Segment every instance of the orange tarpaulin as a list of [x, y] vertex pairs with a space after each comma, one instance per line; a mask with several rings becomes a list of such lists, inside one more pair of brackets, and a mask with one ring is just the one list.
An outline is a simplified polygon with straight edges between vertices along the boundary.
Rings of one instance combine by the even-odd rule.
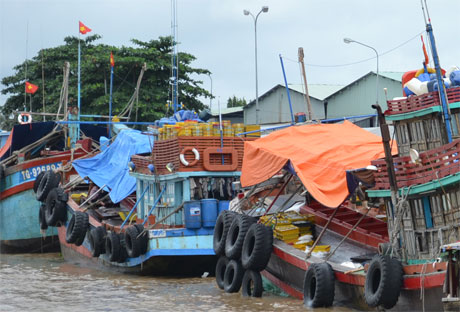
[[[384, 151], [381, 137], [373, 134], [345, 120], [344, 124], [321, 124], [298, 126], [294, 126], [274, 132], [265, 137], [252, 141], [245, 142], [241, 181], [243, 187], [254, 185], [267, 180], [278, 172], [290, 161], [297, 175], [310, 194], [319, 202], [328, 207], [337, 207], [349, 196], [346, 179], [346, 170], [361, 168], [368, 166], [372, 160], [384, 157]], [[396, 154], [396, 143], [392, 151]]]

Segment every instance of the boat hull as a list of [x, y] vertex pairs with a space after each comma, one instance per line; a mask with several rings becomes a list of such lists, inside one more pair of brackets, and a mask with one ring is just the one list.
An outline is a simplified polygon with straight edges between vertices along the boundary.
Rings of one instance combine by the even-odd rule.
[[[201, 275], [205, 272], [213, 274], [216, 262], [216, 258], [212, 247], [213, 241], [213, 229], [188, 230], [186, 229], [149, 230], [149, 243], [147, 251], [145, 254], [135, 258], [128, 258], [122, 263], [110, 261], [104, 253], [98, 257], [92, 257], [89, 241], [86, 236], [81, 246], [70, 244], [66, 242], [66, 225], [58, 228], [59, 240], [61, 251], [65, 260], [71, 263], [78, 264], [90, 265], [107, 270], [125, 273], [130, 273], [148, 275], [170, 275], [193, 276]], [[90, 216], [90, 228], [102, 225]], [[68, 206], [69, 214], [68, 220], [73, 209]]]
[[[407, 266], [404, 268], [406, 275], [404, 275], [404, 287], [401, 292], [397, 305], [390, 310], [395, 311], [406, 311], [423, 310], [423, 304], [426, 311], [442, 311], [443, 307], [440, 298], [442, 298], [442, 287], [445, 275], [444, 265], [441, 263], [432, 268], [430, 263], [425, 269], [426, 274], [407, 274], [408, 271], [420, 270], [420, 266]], [[306, 256], [295, 252], [291, 252], [289, 247], [281, 241], [275, 240], [273, 252], [266, 268], [262, 274], [272, 285], [280, 289], [292, 297], [303, 300], [303, 281], [307, 268], [312, 262], [305, 262], [304, 257]], [[335, 278], [335, 293], [334, 306], [344, 306], [362, 310], [367, 310], [371, 309], [366, 303], [364, 299], [364, 290], [365, 276], [364, 272], [344, 273], [347, 271], [337, 270], [333, 263]], [[425, 286], [422, 292], [420, 286], [424, 284]], [[423, 301], [420, 297], [423, 292]], [[312, 261], [318, 261], [317, 258]]]
[[38, 219], [40, 203], [36, 200], [35, 195], [32, 189], [28, 189], [1, 200], [0, 207], [0, 241], [1, 251], [7, 253], [38, 252], [59, 251], [59, 244], [56, 228], [49, 228], [41, 233]]

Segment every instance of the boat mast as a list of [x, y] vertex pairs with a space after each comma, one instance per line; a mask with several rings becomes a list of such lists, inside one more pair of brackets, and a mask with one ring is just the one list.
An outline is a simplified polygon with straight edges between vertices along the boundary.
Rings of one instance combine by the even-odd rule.
[[179, 108], [178, 101], [178, 66], [177, 43], [177, 0], [171, 0], [171, 26], [172, 48], [171, 65], [172, 75], [170, 81], [171, 86], [172, 84], [172, 93], [171, 93], [173, 109], [174, 115]]
[[[435, 67], [436, 74], [436, 78], [438, 83], [438, 89], [439, 95], [441, 102], [446, 129], [449, 144], [452, 141], [452, 132], [451, 125], [450, 121], [451, 119], [447, 96], [444, 81], [442, 77], [441, 67], [439, 62], [439, 58], [437, 52], [435, 40], [431, 23], [431, 20], [429, 16], [428, 9], [426, 4], [426, 0], [421, 0], [422, 10], [424, 15], [424, 19], [426, 24], [426, 31], [429, 37], [432, 54], [433, 59]], [[424, 13], [426, 8], [426, 14]], [[425, 1], [425, 3], [422, 2]]]

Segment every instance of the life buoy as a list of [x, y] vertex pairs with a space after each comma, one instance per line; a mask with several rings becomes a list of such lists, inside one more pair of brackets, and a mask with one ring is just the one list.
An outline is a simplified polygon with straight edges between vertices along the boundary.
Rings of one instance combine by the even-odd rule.
[[377, 255], [372, 260], [367, 271], [364, 290], [365, 300], [370, 307], [382, 306], [386, 309], [390, 309], [397, 303], [403, 283], [403, 269], [401, 264], [398, 260], [394, 259], [387, 255]]
[[18, 122], [21, 124], [28, 124], [32, 122], [32, 118], [31, 114], [27, 113], [22, 113], [18, 115]]
[[[180, 160], [183, 165], [188, 167], [189, 166], [193, 166], [197, 164], [200, 158], [200, 157], [199, 153], [197, 149], [192, 147], [185, 147], [181, 152], [180, 156]], [[191, 162], [190, 163], [186, 160], [184, 154], [190, 151], [193, 152], [195, 157], [195, 159]]]

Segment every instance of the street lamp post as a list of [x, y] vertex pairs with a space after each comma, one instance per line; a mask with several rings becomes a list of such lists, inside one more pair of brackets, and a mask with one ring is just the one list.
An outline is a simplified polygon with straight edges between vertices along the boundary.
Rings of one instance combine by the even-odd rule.
[[243, 11], [244, 15], [251, 15], [254, 21], [255, 41], [255, 71], [256, 91], [256, 124], [259, 124], [259, 113], [258, 92], [258, 85], [257, 54], [257, 21], [259, 16], [262, 12], [264, 13], [268, 12], [269, 7], [264, 5], [255, 17], [250, 11], [246, 10]]
[[367, 47], [371, 49], [375, 52], [376, 56], [377, 63], [376, 82], [376, 104], [378, 104], [379, 92], [378, 93], [379, 85], [379, 64], [378, 53], [376, 49], [370, 46], [360, 42], [354, 40], [349, 38], [344, 38], [343, 41], [348, 44], [351, 43], [356, 43], [363, 46]]
[[211, 84], [210, 89], [211, 96], [210, 99], [210, 110], [212, 110], [212, 80], [211, 73], [206, 74], [209, 76]]

